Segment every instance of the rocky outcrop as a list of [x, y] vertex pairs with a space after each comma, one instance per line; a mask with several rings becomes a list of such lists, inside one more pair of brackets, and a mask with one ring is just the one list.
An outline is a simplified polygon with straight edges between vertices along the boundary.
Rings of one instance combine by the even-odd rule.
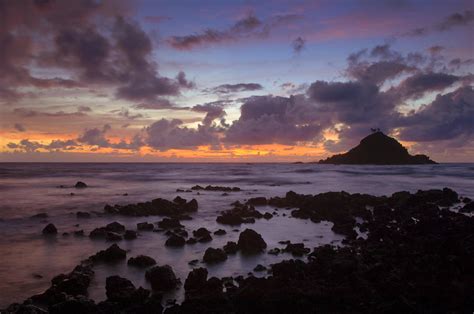
[[149, 281], [154, 291], [168, 291], [176, 288], [179, 281], [176, 277], [171, 266], [167, 265], [162, 266], [156, 266], [148, 270], [145, 275], [146, 280]]
[[253, 254], [258, 253], [266, 249], [267, 245], [260, 234], [251, 229], [245, 229], [239, 236], [238, 242], [237, 244], [242, 253], [249, 254]]
[[376, 132], [361, 140], [360, 144], [345, 153], [332, 156], [324, 160], [319, 161], [320, 164], [363, 164], [386, 165], [419, 164], [436, 164], [427, 155], [410, 155], [407, 149], [400, 144], [397, 140], [384, 134], [381, 132]]

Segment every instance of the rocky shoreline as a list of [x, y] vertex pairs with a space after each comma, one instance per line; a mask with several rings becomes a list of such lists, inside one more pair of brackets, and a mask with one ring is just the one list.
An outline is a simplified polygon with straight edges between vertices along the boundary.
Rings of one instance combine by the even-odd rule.
[[[209, 277], [207, 268], [197, 266], [184, 278], [177, 278], [171, 265], [158, 265], [154, 258], [125, 251], [116, 243], [82, 261], [69, 274], [61, 274], [51, 279], [51, 286], [43, 293], [31, 297], [20, 304], [12, 304], [1, 313], [257, 313], [361, 313], [374, 312], [397, 313], [455, 313], [470, 312], [474, 307], [474, 232], [474, 201], [459, 196], [455, 191], [446, 188], [442, 190], [429, 190], [412, 193], [404, 191], [381, 197], [364, 194], [351, 194], [344, 192], [331, 192], [314, 195], [302, 195], [290, 191], [283, 197], [264, 198], [260, 197], [232, 203], [232, 209], [220, 212], [216, 219], [219, 224], [233, 226], [245, 225], [236, 243], [230, 241], [222, 247], [209, 247], [201, 258], [205, 264], [225, 263], [229, 255], [238, 253], [248, 255], [291, 253], [294, 257], [306, 256], [306, 260], [290, 259], [266, 267], [260, 264], [255, 267], [254, 272], [267, 272], [267, 276], [259, 278], [253, 275], [221, 278]], [[178, 248], [198, 242], [211, 242], [214, 237], [225, 236], [225, 230], [220, 229], [213, 232], [203, 228], [188, 231], [179, 221], [192, 219], [199, 207], [197, 201], [177, 197], [173, 200], [156, 199], [149, 202], [125, 205], [105, 206], [103, 215], [115, 216], [163, 216], [158, 223], [139, 222], [136, 230], [128, 230], [118, 222], [112, 222], [91, 232], [88, 237], [113, 242], [124, 241], [139, 241], [138, 232], [164, 232], [168, 238], [165, 245]], [[262, 236], [250, 227], [258, 219], [270, 220], [281, 210], [288, 211], [288, 216], [313, 222], [330, 221], [334, 232], [345, 236], [342, 248], [326, 245], [311, 249], [300, 243], [282, 242], [285, 248], [269, 247]], [[107, 278], [105, 287], [107, 300], [99, 302], [89, 299], [87, 290], [94, 275], [94, 267], [100, 264], [126, 263], [141, 270], [152, 289], [137, 288], [130, 280], [115, 275]], [[181, 304], [165, 304], [163, 294], [184, 285], [185, 299]], [[43, 230], [43, 237], [57, 237], [58, 229], [49, 223]], [[237, 188], [215, 187], [199, 187], [191, 190], [220, 191], [236, 191]], [[274, 214], [259, 212], [258, 206], [269, 206], [275, 209]], [[79, 212], [77, 218], [88, 218], [87, 212]], [[79, 232], [75, 236], [85, 236]]]

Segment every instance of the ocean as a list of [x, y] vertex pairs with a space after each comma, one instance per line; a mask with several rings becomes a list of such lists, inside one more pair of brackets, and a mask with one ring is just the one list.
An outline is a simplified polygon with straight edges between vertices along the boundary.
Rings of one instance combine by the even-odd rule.
[[[157, 222], [163, 217], [126, 217], [101, 215], [105, 204], [126, 204], [147, 201], [160, 197], [171, 200], [178, 195], [188, 200], [195, 198], [200, 207], [191, 220], [182, 222], [189, 232], [204, 226], [212, 232], [218, 229], [226, 229], [227, 235], [213, 237], [213, 241], [177, 248], [164, 247], [166, 237], [163, 233], [141, 232], [137, 240], [118, 242], [119, 246], [129, 251], [128, 257], [144, 254], [154, 257], [159, 265], [170, 264], [183, 283], [192, 267], [187, 262], [196, 259], [201, 260], [207, 247], [221, 247], [228, 241], [236, 241], [240, 231], [250, 227], [261, 234], [270, 248], [281, 246], [278, 241], [304, 242], [310, 248], [325, 244], [341, 245], [343, 237], [331, 231], [332, 222], [315, 223], [290, 217], [290, 211], [281, 210], [270, 220], [259, 219], [255, 223], [234, 227], [219, 225], [215, 220], [219, 212], [230, 208], [232, 202], [259, 196], [283, 196], [290, 190], [302, 194], [314, 194], [331, 191], [385, 195], [404, 190], [414, 192], [420, 189], [435, 189], [449, 187], [463, 196], [474, 198], [474, 163], [403, 166], [359, 166], [304, 164], [186, 163], [0, 163], [0, 295], [0, 308], [42, 292], [49, 287], [51, 279], [57, 274], [70, 272], [81, 260], [112, 244], [103, 240], [92, 240], [87, 237], [63, 236], [62, 233], [83, 229], [86, 234], [95, 228], [117, 221], [134, 230], [138, 222]], [[230, 256], [225, 263], [207, 266], [210, 276], [218, 277], [244, 275], [252, 271], [257, 264], [268, 265], [292, 257], [288, 254], [247, 256]], [[105, 299], [104, 281], [107, 276], [117, 274], [133, 281], [136, 286], [149, 287], [142, 271], [120, 263], [115, 265], [101, 265], [94, 268], [96, 274], [89, 290], [89, 296], [96, 301]], [[197, 185], [216, 185], [242, 188], [240, 192], [230, 192], [225, 197], [222, 192], [208, 191], [177, 192], [177, 188], [185, 190]], [[60, 232], [56, 238], [46, 238], [41, 235], [42, 228], [49, 222], [54, 223]], [[164, 298], [182, 300], [183, 288], [165, 296]], [[76, 211], [92, 212], [92, 218], [83, 220], [75, 216]], [[72, 188], [77, 181], [83, 181], [89, 186], [85, 189]], [[268, 206], [257, 208], [262, 212], [274, 213], [274, 208]], [[46, 213], [48, 218], [31, 218], [38, 213]], [[264, 272], [254, 275], [265, 276]]]

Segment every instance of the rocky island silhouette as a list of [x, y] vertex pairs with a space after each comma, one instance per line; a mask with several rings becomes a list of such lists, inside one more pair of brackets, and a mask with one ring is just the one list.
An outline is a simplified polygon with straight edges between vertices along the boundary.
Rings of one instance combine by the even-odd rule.
[[427, 156], [422, 154], [416, 155], [410, 155], [407, 149], [395, 139], [378, 130], [360, 141], [360, 144], [343, 154], [338, 154], [319, 161], [319, 164], [360, 164], [383, 165], [426, 164], [436, 164], [436, 162], [432, 160]]

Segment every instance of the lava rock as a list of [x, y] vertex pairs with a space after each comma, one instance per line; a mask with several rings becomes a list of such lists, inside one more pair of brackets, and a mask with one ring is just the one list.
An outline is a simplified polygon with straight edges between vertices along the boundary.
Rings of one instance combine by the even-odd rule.
[[258, 264], [254, 269], [254, 271], [259, 272], [265, 271], [267, 268], [264, 266], [260, 264]]
[[227, 232], [226, 231], [222, 229], [219, 229], [213, 233], [216, 235], [225, 235]]
[[121, 235], [117, 233], [113, 232], [107, 232], [106, 236], [106, 240], [109, 241], [121, 241], [123, 239]]
[[188, 276], [185, 281], [184, 285], [184, 289], [185, 289], [187, 293], [189, 290], [196, 290], [203, 289], [206, 283], [207, 279], [208, 273], [207, 269], [203, 268], [196, 268], [189, 272]]
[[114, 244], [105, 250], [103, 250], [98, 252], [94, 255], [90, 257], [91, 260], [95, 262], [101, 262], [99, 261], [108, 262], [115, 262], [126, 258], [126, 251], [120, 248], [117, 244]]
[[225, 252], [221, 249], [207, 248], [209, 249], [206, 249], [203, 259], [204, 262], [210, 264], [221, 262], [226, 260], [227, 258], [227, 256]]
[[121, 233], [125, 231], [125, 226], [117, 222], [113, 222], [111, 223], [110, 223], [105, 227], [107, 231], [119, 233]]
[[88, 187], [87, 184], [81, 181], [80, 181], [76, 182], [76, 183], [74, 187], [77, 188], [86, 188]]
[[234, 241], [229, 241], [224, 245], [223, 250], [224, 250], [226, 254], [234, 254], [238, 252], [239, 248], [237, 244], [238, 243], [232, 242]]
[[153, 289], [157, 291], [168, 291], [176, 288], [179, 281], [178, 280], [175, 275], [172, 268], [168, 264], [163, 266], [156, 266], [148, 270], [145, 275], [146, 279], [149, 281]]
[[169, 229], [182, 228], [184, 227], [180, 222], [178, 219], [172, 218], [163, 218], [159, 223], [158, 221], [158, 226], [163, 229]]
[[56, 235], [58, 231], [54, 224], [50, 223], [44, 227], [42, 231], [43, 235]]
[[241, 251], [246, 254], [253, 254], [258, 253], [264, 250], [267, 246], [266, 242], [265, 242], [260, 234], [251, 229], [247, 229], [239, 235], [238, 246]]
[[79, 218], [90, 218], [91, 216], [92, 215], [88, 212], [87, 212], [80, 211], [76, 212], [76, 217]]
[[137, 230], [146, 231], [152, 231], [154, 229], [154, 225], [150, 223], [146, 222], [140, 222], [142, 223], [137, 223]]
[[137, 238], [137, 232], [133, 230], [126, 230], [123, 237], [124, 237], [124, 239], [128, 240], [132, 240]]
[[138, 255], [138, 256], [130, 258], [127, 263], [128, 265], [143, 268], [149, 267], [155, 265], [156, 265], [156, 260], [151, 257], [144, 255]]
[[184, 246], [186, 242], [184, 238], [180, 236], [172, 234], [167, 240], [166, 239], [165, 246], [174, 247], [180, 247]]

